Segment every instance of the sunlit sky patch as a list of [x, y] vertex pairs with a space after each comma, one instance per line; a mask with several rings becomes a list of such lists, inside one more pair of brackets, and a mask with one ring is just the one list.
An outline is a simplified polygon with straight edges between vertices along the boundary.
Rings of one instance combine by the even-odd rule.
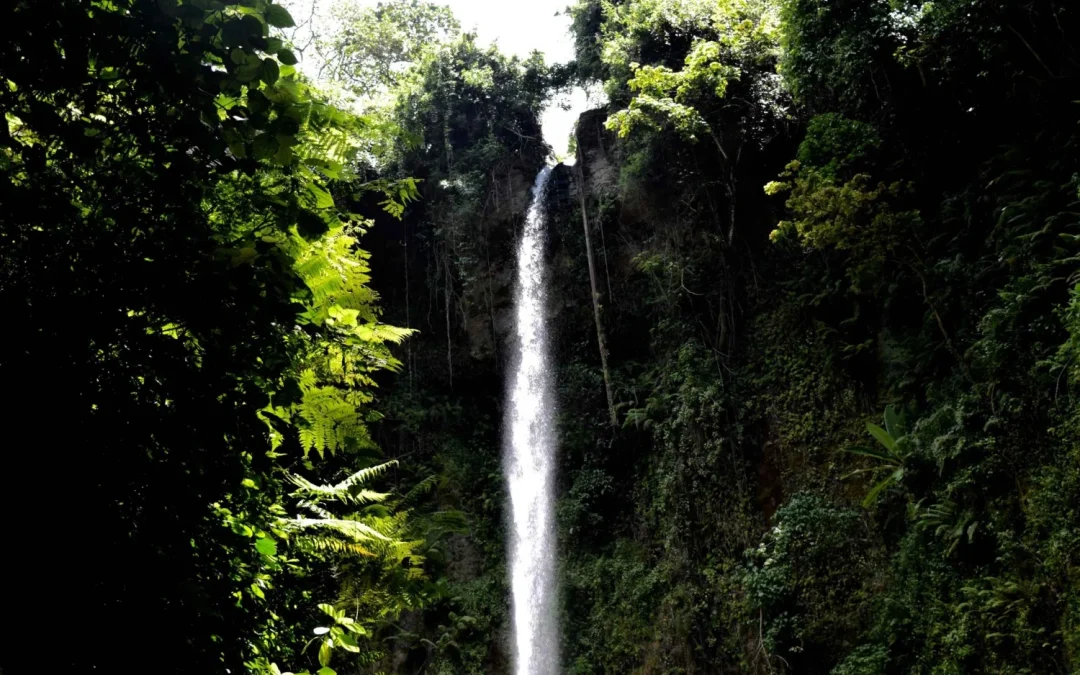
[[[449, 6], [465, 30], [475, 30], [480, 45], [496, 44], [502, 52], [524, 58], [536, 50], [543, 52], [547, 63], [564, 63], [573, 59], [573, 43], [569, 32], [570, 18], [566, 10], [570, 0], [444, 0], [441, 4]], [[584, 91], [576, 90], [570, 94], [559, 97], [549, 105], [542, 116], [544, 138], [553, 148], [556, 155], [561, 157], [567, 153], [567, 142], [577, 116], [590, 106]], [[298, 23], [305, 24], [314, 10], [315, 24], [329, 29], [320, 18], [328, 17], [332, 6], [342, 0], [290, 0], [286, 3]], [[351, 0], [360, 6], [376, 4], [375, 0]]]

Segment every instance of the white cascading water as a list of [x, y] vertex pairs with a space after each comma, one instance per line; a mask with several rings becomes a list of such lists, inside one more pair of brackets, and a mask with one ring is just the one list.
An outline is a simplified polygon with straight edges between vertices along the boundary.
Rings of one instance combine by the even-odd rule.
[[509, 384], [509, 405], [507, 414], [504, 467], [511, 499], [511, 530], [510, 558], [515, 675], [556, 675], [558, 660], [558, 639], [554, 608], [556, 592], [555, 584], [554, 477], [556, 442], [553, 426], [554, 406], [547, 340], [545, 270], [543, 253], [546, 221], [543, 195], [553, 168], [545, 167], [536, 177], [518, 253], [516, 308], [517, 355]]

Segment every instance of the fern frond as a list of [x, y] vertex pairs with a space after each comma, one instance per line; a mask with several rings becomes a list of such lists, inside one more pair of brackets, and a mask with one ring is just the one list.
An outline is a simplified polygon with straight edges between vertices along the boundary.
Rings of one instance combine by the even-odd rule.
[[298, 424], [300, 441], [306, 455], [313, 449], [322, 456], [327, 451], [334, 455], [339, 449], [373, 447], [374, 443], [371, 439], [363, 417], [358, 410], [357, 402], [362, 403], [365, 397], [361, 397], [359, 401], [349, 399], [348, 394], [334, 386], [323, 386], [305, 391], [298, 412], [302, 424]]
[[299, 501], [298, 506], [310, 511], [321, 518], [328, 519], [332, 519], [335, 517], [328, 511], [320, 507], [315, 503], [310, 501]]
[[295, 538], [294, 547], [302, 552], [344, 555], [357, 555], [367, 557], [376, 557], [377, 554], [361, 544], [333, 537], [313, 535]]
[[381, 324], [371, 323], [358, 326], [355, 332], [358, 337], [365, 341], [378, 343], [387, 342], [391, 342], [395, 344], [400, 344], [407, 338], [415, 333], [414, 329], [402, 328], [393, 326], [386, 324]]
[[363, 483], [384, 473], [389, 468], [398, 463], [394, 460], [382, 464], [360, 470], [334, 485], [317, 485], [301, 476], [289, 473], [287, 479], [299, 488], [293, 495], [307, 498], [313, 504], [321, 500], [334, 500], [346, 503], [363, 504], [380, 503], [390, 495], [365, 489], [358, 489]]
[[444, 482], [444, 478], [438, 474], [433, 474], [423, 479], [410, 489], [401, 502], [402, 506], [414, 503], [419, 498], [434, 491], [440, 484]]
[[296, 518], [279, 523], [284, 529], [299, 532], [322, 529], [329, 530], [347, 537], [355, 542], [378, 541], [389, 542], [393, 540], [367, 524], [356, 520], [315, 518]]
[[386, 472], [389, 468], [398, 464], [397, 460], [391, 460], [382, 464], [359, 470], [333, 487], [338, 490], [346, 490], [353, 486], [361, 484]]

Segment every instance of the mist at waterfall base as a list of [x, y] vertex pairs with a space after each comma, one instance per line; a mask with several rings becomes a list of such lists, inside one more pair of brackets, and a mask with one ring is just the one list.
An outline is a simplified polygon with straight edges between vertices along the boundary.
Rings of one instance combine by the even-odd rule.
[[508, 385], [509, 402], [504, 433], [504, 470], [509, 488], [511, 506], [509, 559], [511, 579], [515, 675], [555, 675], [558, 669], [558, 629], [555, 616], [556, 586], [555, 580], [554, 473], [557, 444], [553, 423], [555, 402], [553, 392], [546, 322], [547, 299], [544, 254], [546, 219], [543, 197], [553, 168], [547, 165], [537, 175], [518, 250], [515, 313], [516, 354]]

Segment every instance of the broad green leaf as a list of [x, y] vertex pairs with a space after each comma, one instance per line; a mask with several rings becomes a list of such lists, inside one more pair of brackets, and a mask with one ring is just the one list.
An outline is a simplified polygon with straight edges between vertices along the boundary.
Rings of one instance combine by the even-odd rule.
[[274, 157], [274, 162], [281, 166], [288, 166], [292, 164], [295, 159], [295, 155], [292, 149], [286, 145], [281, 144], [278, 151]]
[[258, 90], [249, 90], [247, 97], [247, 107], [252, 114], [258, 115], [268, 110], [270, 106], [270, 102], [262, 92]]
[[288, 49], [282, 49], [277, 52], [277, 56], [282, 64], [292, 66], [298, 64], [298, 59], [292, 51]]
[[274, 136], [268, 133], [263, 133], [256, 137], [252, 145], [253, 156], [257, 159], [263, 160], [275, 157], [280, 149], [280, 144]]
[[277, 28], [286, 28], [294, 26], [295, 24], [290, 14], [283, 6], [272, 4], [267, 7], [265, 14], [265, 18], [268, 24]]
[[235, 130], [227, 129], [222, 132], [229, 149], [234, 157], [239, 158], [247, 158], [247, 151], [243, 139]]
[[250, 37], [266, 37], [268, 33], [267, 27], [262, 18], [255, 13], [251, 13], [244, 15], [241, 19], [241, 23], [243, 28]]
[[861, 504], [865, 508], [869, 508], [881, 493], [893, 482], [893, 478], [891, 476], [876, 484], [868, 493]]
[[331, 305], [328, 310], [329, 316], [334, 320], [337, 325], [344, 326], [356, 326], [359, 314], [359, 310], [339, 307], [339, 305]]
[[845, 449], [848, 452], [855, 454], [869, 457], [892, 464], [897, 463], [897, 458], [890, 454], [862, 446], [852, 446]]
[[301, 99], [295, 87], [290, 85], [294, 82], [291, 80], [283, 80], [279, 79], [275, 85], [263, 89], [264, 94], [273, 102], [281, 104], [295, 104]]
[[276, 542], [272, 539], [265, 537], [258, 540], [255, 545], [257, 550], [262, 554], [268, 556], [273, 556], [277, 554], [277, 549]]
[[355, 623], [343, 624], [347, 630], [357, 635], [367, 635], [368, 633], [366, 629], [360, 624], [353, 622]]
[[357, 653], [360, 651], [359, 643], [350, 635], [343, 632], [337, 638], [339, 645], [340, 646], [347, 651]]
[[308, 191], [314, 199], [314, 206], [319, 209], [330, 208], [334, 207], [334, 200], [330, 193], [314, 182], [310, 182], [307, 187]]
[[868, 432], [883, 446], [892, 454], [895, 450], [895, 439], [886, 431], [879, 426], [872, 423], [867, 423], [866, 427]]
[[321, 666], [326, 667], [330, 663], [333, 645], [333, 641], [329, 639], [323, 641], [320, 647], [318, 655], [318, 660]]
[[[255, 248], [251, 247], [242, 247], [230, 258], [231, 265], [235, 267], [252, 262], [257, 257], [257, 252]], [[254, 482], [246, 478], [242, 485], [253, 488], [257, 487]]]
[[276, 83], [279, 78], [279, 66], [277, 62], [270, 58], [266, 58], [261, 62], [260, 69], [260, 78], [266, 85], [272, 85]]
[[336, 671], [327, 666], [323, 666], [319, 671], [318, 670], [316, 675], [336, 675]]
[[259, 78], [261, 64], [257, 61], [254, 63], [248, 63], [238, 67], [234, 73], [235, 78], [242, 83], [248, 83]]
[[321, 173], [331, 179], [340, 179], [344, 165], [338, 162], [330, 161], [322, 161], [318, 163], [318, 168]]
[[887, 432], [895, 439], [898, 439], [903, 435], [901, 419], [893, 405], [888, 405], [885, 410], [884, 418]]
[[319, 609], [331, 617], [335, 617], [335, 610], [332, 604], [325, 603], [321, 603], [317, 605], [318, 609]]

